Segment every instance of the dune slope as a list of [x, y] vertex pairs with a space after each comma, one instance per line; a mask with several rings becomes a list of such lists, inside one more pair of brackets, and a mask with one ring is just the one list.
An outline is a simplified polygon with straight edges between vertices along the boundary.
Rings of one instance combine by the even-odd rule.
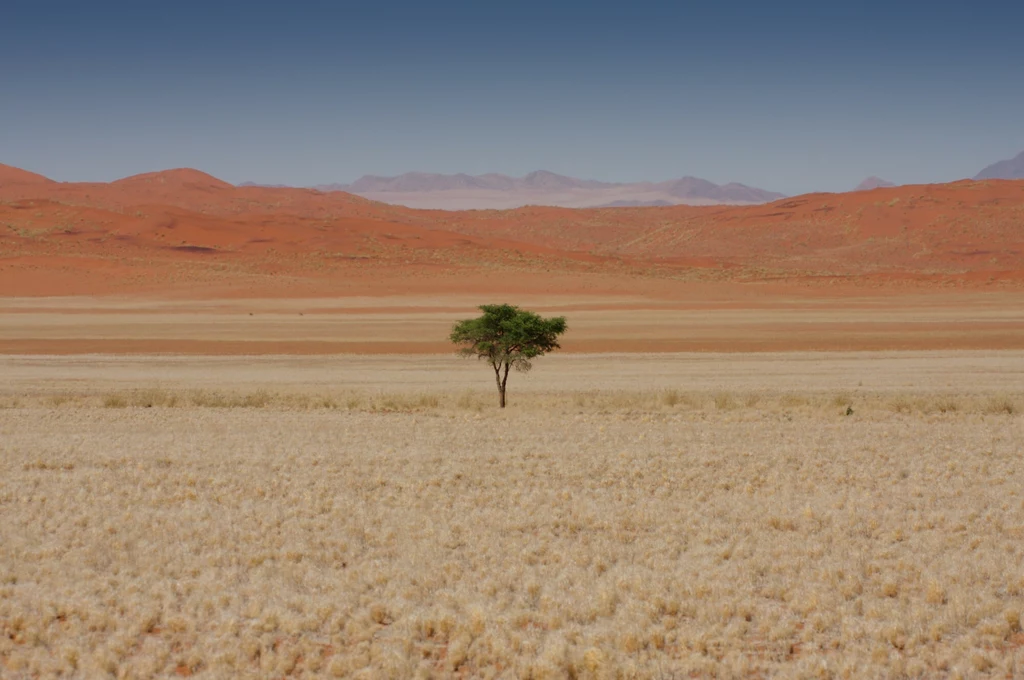
[[1018, 285], [1024, 278], [1024, 181], [968, 181], [942, 185], [905, 186], [839, 194], [811, 194], [755, 206], [614, 208], [582, 210], [532, 207], [503, 211], [426, 211], [377, 203], [345, 193], [270, 187], [237, 187], [195, 170], [181, 169], [140, 175], [109, 183], [60, 183], [4, 166], [0, 168], [0, 293], [7, 296], [176, 291], [241, 288], [253, 293], [334, 290], [344, 282], [389, 281], [392, 290], [422, 291], [473, 273], [499, 276], [509, 284], [537, 276], [586, 277], [591, 281], [741, 281], [856, 282], [873, 285], [913, 282], [941, 285]]

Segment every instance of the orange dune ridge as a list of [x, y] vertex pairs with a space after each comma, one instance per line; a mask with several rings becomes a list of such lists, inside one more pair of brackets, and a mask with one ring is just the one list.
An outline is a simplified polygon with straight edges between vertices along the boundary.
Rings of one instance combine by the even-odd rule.
[[842, 194], [809, 194], [758, 206], [736, 206], [579, 209], [532, 207], [501, 211], [429, 211], [382, 204], [344, 193], [288, 188], [237, 187], [195, 170], [184, 169], [138, 175], [109, 183], [62, 183], [0, 164], [0, 296], [145, 293], [272, 295], [457, 290], [459, 281], [497, 280], [505, 287], [529, 287], [545, 280], [560, 291], [569, 282], [609, 290], [665, 287], [677, 282], [770, 282], [815, 287], [836, 284], [866, 286], [1019, 286], [1024, 280], [1024, 181], [987, 181], [885, 188]]

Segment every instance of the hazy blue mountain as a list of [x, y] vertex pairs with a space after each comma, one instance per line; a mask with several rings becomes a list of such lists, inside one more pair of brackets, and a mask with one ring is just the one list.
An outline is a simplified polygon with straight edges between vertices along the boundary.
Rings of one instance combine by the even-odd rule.
[[700, 178], [688, 177], [660, 182], [615, 183], [578, 179], [539, 169], [519, 178], [497, 173], [478, 175], [411, 172], [393, 177], [366, 175], [350, 184], [324, 184], [313, 188], [323, 191], [346, 191], [380, 201], [418, 207], [452, 209], [483, 208], [506, 208], [532, 204], [572, 207], [647, 206], [681, 204], [762, 203], [784, 198], [782, 194], [735, 183], [719, 185]]
[[1011, 159], [1000, 161], [986, 167], [977, 174], [974, 179], [980, 180], [985, 179], [1024, 179], [1024, 152], [1022, 152], [1015, 157]]

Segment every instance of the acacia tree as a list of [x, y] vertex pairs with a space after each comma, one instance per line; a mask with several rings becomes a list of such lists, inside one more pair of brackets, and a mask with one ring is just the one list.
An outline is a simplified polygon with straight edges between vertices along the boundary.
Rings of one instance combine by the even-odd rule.
[[502, 304], [498, 305], [481, 305], [482, 316], [457, 322], [453, 327], [450, 337], [451, 342], [461, 346], [460, 355], [486, 360], [494, 370], [501, 408], [506, 407], [506, 385], [510, 367], [524, 373], [532, 367], [531, 360], [561, 346], [556, 339], [567, 330], [566, 319], [562, 317], [545, 318], [512, 305]]

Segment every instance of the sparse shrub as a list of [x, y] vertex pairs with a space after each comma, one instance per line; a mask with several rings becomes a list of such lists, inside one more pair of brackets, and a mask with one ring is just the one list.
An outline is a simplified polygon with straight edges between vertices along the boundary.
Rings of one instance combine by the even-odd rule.
[[456, 406], [461, 409], [470, 410], [479, 412], [483, 410], [485, 403], [484, 398], [480, 394], [470, 391], [468, 391], [461, 394], [456, 401]]
[[[372, 411], [401, 412], [409, 412], [426, 409], [438, 408], [441, 404], [441, 398], [434, 394], [404, 394], [399, 393], [381, 395], [371, 399], [368, 408]], [[361, 404], [351, 399], [349, 409], [358, 409]]]
[[74, 463], [68, 462], [59, 463], [47, 461], [38, 460], [30, 463], [27, 463], [22, 466], [22, 470], [55, 471], [71, 471], [75, 469]]
[[983, 409], [984, 413], [996, 415], [1012, 415], [1018, 411], [1017, 407], [1012, 399], [1006, 396], [997, 396], [989, 399]]
[[133, 406], [144, 407], [148, 408], [153, 407], [175, 407], [178, 403], [178, 394], [164, 390], [152, 388], [148, 389], [139, 390], [131, 394], [130, 403]]
[[715, 394], [713, 398], [715, 407], [718, 410], [730, 410], [735, 409], [737, 405], [732, 395], [728, 393], [721, 392]]
[[259, 390], [252, 393], [237, 395], [218, 392], [194, 391], [189, 395], [189, 400], [193, 406], [212, 408], [260, 408], [268, 406], [272, 401], [271, 394], [264, 390]]
[[437, 395], [429, 394], [419, 396], [418, 403], [419, 407], [424, 408], [437, 408], [440, 404], [440, 399]]
[[810, 404], [810, 400], [804, 395], [788, 393], [781, 396], [779, 402], [781, 406], [788, 408], [796, 408], [808, 406]]
[[189, 400], [192, 405], [198, 407], [220, 407], [224, 405], [224, 400], [222, 396], [215, 393], [199, 390], [190, 393]]
[[395, 411], [401, 410], [401, 405], [395, 397], [391, 396], [386, 396], [373, 403], [372, 410]]
[[661, 403], [670, 408], [678, 407], [692, 409], [700, 406], [699, 400], [693, 395], [673, 389], [669, 389], [661, 393], [660, 398]]
[[909, 413], [913, 411], [914, 407], [913, 401], [907, 395], [897, 395], [889, 400], [888, 404], [891, 410], [895, 411], [897, 413]]
[[109, 408], [126, 408], [128, 405], [128, 401], [123, 394], [110, 394], [105, 397], [103, 403], [104, 407]]
[[831, 405], [834, 407], [839, 408], [844, 410], [852, 406], [853, 400], [852, 396], [848, 393], [842, 392], [832, 396]]
[[307, 394], [299, 394], [293, 396], [288, 400], [288, 404], [293, 407], [299, 409], [309, 409], [319, 407], [319, 402], [311, 396]]
[[246, 395], [242, 399], [240, 404], [244, 407], [261, 408], [266, 406], [271, 402], [271, 397], [269, 393], [263, 390], [262, 390]]

